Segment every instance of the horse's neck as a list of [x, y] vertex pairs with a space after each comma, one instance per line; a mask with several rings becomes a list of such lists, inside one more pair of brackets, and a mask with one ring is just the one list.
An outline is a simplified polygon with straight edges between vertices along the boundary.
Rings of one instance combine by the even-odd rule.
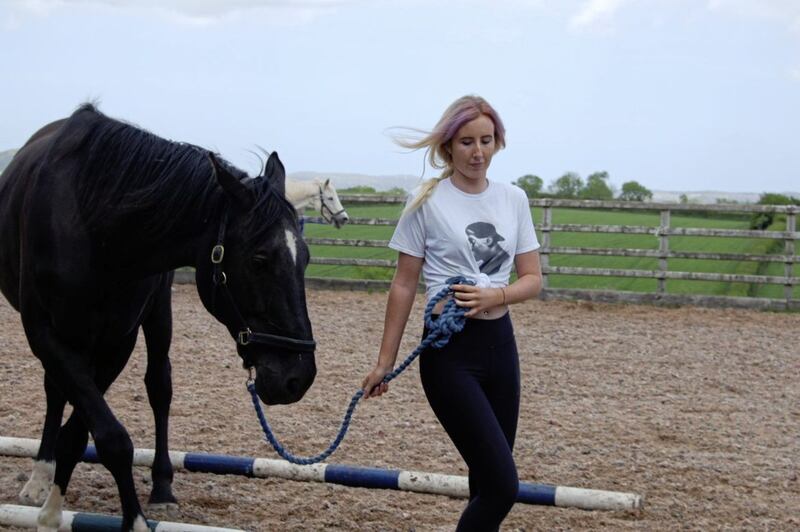
[[143, 238], [131, 233], [128, 238], [124, 238], [110, 250], [113, 255], [114, 260], [110, 267], [116, 266], [124, 271], [143, 271], [151, 274], [186, 266], [196, 267], [198, 261], [210, 256], [213, 245], [217, 243], [223, 213], [230, 209], [221, 196], [195, 209], [188, 209], [177, 223], [171, 226], [169, 232], [157, 239]]
[[286, 180], [286, 196], [290, 203], [294, 206], [297, 211], [301, 211], [307, 207], [313, 205], [319, 194], [319, 185], [315, 182], [292, 181]]

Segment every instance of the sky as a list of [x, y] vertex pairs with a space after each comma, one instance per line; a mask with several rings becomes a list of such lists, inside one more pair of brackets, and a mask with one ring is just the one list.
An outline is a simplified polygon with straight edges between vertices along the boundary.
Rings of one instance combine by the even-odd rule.
[[240, 0], [0, 0], [0, 151], [19, 147], [42, 125], [70, 114], [82, 101], [96, 101], [105, 114], [131, 122], [164, 137], [212, 148], [250, 174], [258, 173], [257, 147], [278, 152], [289, 173], [304, 171], [433, 177], [420, 151], [411, 153], [391, 142], [400, 127], [431, 129], [451, 101], [465, 94], [480, 94], [497, 109], [507, 128], [507, 148], [493, 158], [489, 179], [508, 182], [528, 173], [540, 176], [547, 185], [569, 170], [582, 176], [606, 170], [615, 189], [632, 179], [655, 191], [800, 192], [800, 0]]

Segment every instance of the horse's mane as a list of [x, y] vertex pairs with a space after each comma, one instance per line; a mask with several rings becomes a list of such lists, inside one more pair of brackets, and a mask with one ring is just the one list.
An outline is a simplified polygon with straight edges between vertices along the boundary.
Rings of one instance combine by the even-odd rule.
[[[135, 126], [107, 117], [90, 104], [84, 104], [68, 118], [61, 131], [56, 149], [62, 158], [79, 153], [80, 167], [76, 175], [76, 189], [81, 219], [91, 233], [105, 236], [133, 231], [156, 240], [192, 219], [197, 219], [197, 212], [204, 213], [206, 219], [216, 215], [226, 204], [223, 191], [216, 181], [207, 150], [194, 145], [166, 140]], [[252, 231], [246, 231], [255, 240], [280, 214], [285, 207], [294, 213], [286, 199], [263, 177], [253, 189], [256, 194], [255, 209], [260, 213]], [[221, 158], [215, 158], [242, 181], [249, 176]]]

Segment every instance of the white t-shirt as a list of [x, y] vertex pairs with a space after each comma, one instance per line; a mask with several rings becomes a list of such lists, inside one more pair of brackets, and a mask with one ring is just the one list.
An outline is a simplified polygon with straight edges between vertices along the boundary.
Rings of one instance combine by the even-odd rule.
[[[426, 296], [428, 301], [443, 288], [449, 278], [460, 275], [475, 280], [477, 285], [483, 287], [507, 287], [515, 255], [535, 250], [540, 247], [534, 228], [527, 197], [523, 190], [513, 185], [491, 181], [482, 193], [472, 194], [461, 191], [448, 178], [439, 182], [426, 202], [418, 209], [401, 217], [388, 247], [424, 260], [422, 271], [426, 282]], [[409, 196], [407, 204], [411, 203], [419, 191], [418, 187]]]

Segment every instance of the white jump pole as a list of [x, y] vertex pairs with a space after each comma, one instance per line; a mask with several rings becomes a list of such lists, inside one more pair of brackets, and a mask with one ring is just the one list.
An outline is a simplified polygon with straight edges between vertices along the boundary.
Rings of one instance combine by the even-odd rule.
[[[468, 477], [421, 472], [393, 470], [331, 464], [295, 465], [283, 460], [171, 451], [170, 458], [174, 469], [205, 473], [226, 474], [263, 478], [274, 477], [292, 480], [324, 482], [358, 487], [402, 490], [467, 498], [469, 494]], [[521, 482], [517, 502], [531, 504], [578, 508], [588, 510], [629, 510], [643, 508], [643, 499], [639, 494]], [[0, 437], [0, 455], [19, 457], [36, 457], [40, 440], [23, 438]], [[136, 466], [152, 467], [155, 451], [151, 449], [135, 449], [133, 461]], [[88, 446], [82, 460], [89, 462], [98, 462], [94, 446]]]
[[[62, 532], [96, 532], [102, 530], [119, 530], [122, 525], [122, 518], [117, 516], [89, 513], [66, 511], [62, 511], [61, 521], [58, 530]], [[37, 518], [41, 508], [17, 505], [4, 504], [0, 506], [0, 525], [13, 526], [23, 528], [37, 528]], [[147, 520], [150, 530], [156, 532], [243, 532], [239, 529], [235, 529], [172, 522]]]

